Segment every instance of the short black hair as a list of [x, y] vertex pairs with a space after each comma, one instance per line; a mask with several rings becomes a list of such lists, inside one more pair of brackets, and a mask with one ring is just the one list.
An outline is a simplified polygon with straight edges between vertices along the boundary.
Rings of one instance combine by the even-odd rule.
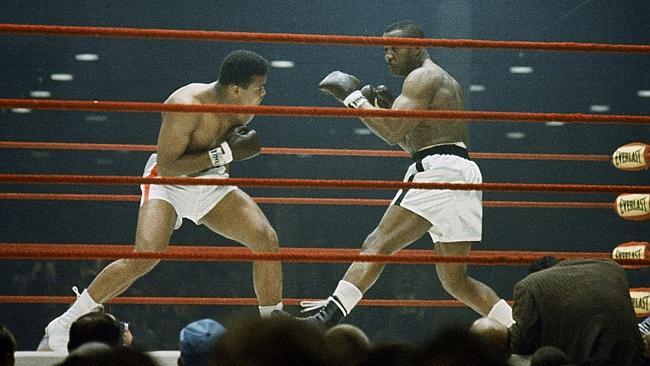
[[528, 273], [531, 274], [548, 268], [552, 267], [558, 263], [559, 263], [559, 259], [557, 257], [553, 256], [543, 256], [530, 265], [528, 269]]
[[218, 78], [219, 84], [224, 85], [236, 85], [244, 87], [248, 86], [252, 80], [252, 76], [263, 76], [268, 73], [269, 65], [268, 61], [260, 55], [254, 52], [246, 50], [236, 50], [227, 55], [224, 59], [221, 65]]
[[16, 350], [17, 345], [14, 337], [10, 330], [4, 326], [5, 325], [0, 324], [0, 358], [10, 354], [14, 355], [13, 354]]
[[408, 20], [396, 22], [386, 27], [384, 33], [387, 33], [392, 31], [399, 30], [403, 32], [402, 37], [409, 38], [424, 38], [424, 33], [421, 28], [418, 24], [412, 21]]
[[122, 336], [119, 323], [112, 315], [100, 312], [92, 312], [81, 317], [72, 323], [69, 334], [69, 339], [67, 347], [69, 352], [88, 342], [101, 342], [107, 344], [112, 347], [116, 347], [120, 345], [121, 337]]

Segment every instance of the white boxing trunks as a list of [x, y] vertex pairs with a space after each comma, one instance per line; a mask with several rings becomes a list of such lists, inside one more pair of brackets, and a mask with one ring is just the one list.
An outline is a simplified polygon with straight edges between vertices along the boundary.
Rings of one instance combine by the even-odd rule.
[[[434, 242], [480, 241], [482, 233], [482, 191], [448, 190], [408, 189], [398, 191], [391, 204], [398, 205], [415, 213], [429, 221], [433, 225], [428, 231]], [[472, 183], [482, 183], [482, 175], [477, 165], [469, 159], [468, 153], [464, 148], [454, 144], [448, 145], [439, 145], [417, 152], [413, 158], [416, 162], [408, 167], [404, 182]]]
[[[159, 199], [169, 202], [174, 208], [177, 214], [177, 218], [174, 229], [178, 229], [181, 226], [183, 218], [187, 218], [198, 224], [201, 219], [219, 202], [230, 192], [238, 187], [234, 186], [198, 185], [180, 186], [182, 185], [168, 185], [145, 184], [141, 185], [142, 192], [141, 201], [141, 205], [148, 200], [155, 199]], [[228, 178], [229, 176], [225, 167], [216, 167], [198, 173], [192, 176], [198, 179], [207, 178]], [[152, 154], [147, 162], [144, 170], [143, 177], [158, 177], [156, 166], [156, 154]]]

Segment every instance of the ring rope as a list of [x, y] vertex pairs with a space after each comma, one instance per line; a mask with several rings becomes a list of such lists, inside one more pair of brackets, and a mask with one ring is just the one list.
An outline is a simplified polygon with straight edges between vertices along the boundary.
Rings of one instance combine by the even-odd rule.
[[[171, 245], [163, 252], [152, 252], [134, 251], [131, 245], [65, 244], [30, 243], [0, 243], [0, 259], [46, 259], [67, 260], [112, 259], [133, 258], [184, 261], [210, 261], [233, 262], [267, 260], [293, 262], [339, 263], [360, 262], [375, 262], [401, 264], [464, 263], [479, 265], [523, 265], [532, 263], [542, 257], [551, 255], [560, 259], [583, 258], [611, 258], [611, 253], [601, 252], [542, 252], [520, 251], [474, 251], [468, 256], [444, 256], [433, 254], [431, 250], [404, 250], [392, 255], [361, 255], [358, 249], [332, 248], [280, 248], [278, 253], [254, 253], [244, 247], [185, 246]], [[650, 265], [650, 259], [627, 259], [617, 258], [616, 261], [623, 265], [644, 266]]]
[[[156, 151], [157, 145], [81, 143], [30, 142], [0, 141], [0, 148], [7, 149], [38, 149], [71, 150], [112, 151], [144, 151], [149, 152]], [[409, 158], [409, 154], [403, 151], [387, 150], [339, 149], [297, 148], [262, 147], [260, 153], [272, 155], [311, 155], [334, 156], [392, 157]], [[559, 154], [513, 153], [492, 153], [470, 152], [470, 157], [474, 159], [532, 160], [586, 161], [611, 161], [610, 155]]]
[[348, 118], [357, 117], [387, 117], [443, 119], [461, 119], [520, 122], [546, 122], [550, 121], [580, 123], [609, 124], [650, 124], [650, 116], [636, 115], [625, 115], [545, 113], [480, 111], [436, 110], [403, 110], [381, 109], [351, 109], [339, 107], [286, 106], [245, 105], [225, 104], [168, 104], [157, 102], [89, 101], [77, 100], [55, 100], [0, 98], [0, 108], [19, 108], [53, 110], [77, 110], [127, 112], [165, 112], [252, 114], [275, 116], [307, 116]]
[[162, 177], [148, 178], [135, 176], [60, 175], [26, 174], [0, 174], [0, 183], [9, 183], [32, 184], [42, 183], [59, 184], [93, 184], [116, 185], [164, 184], [169, 185], [231, 185], [247, 187], [304, 188], [361, 189], [393, 190], [398, 189], [437, 189], [521, 192], [537, 191], [542, 192], [604, 193], [650, 193], [650, 186], [630, 185], [603, 185], [567, 184], [511, 183], [441, 183], [374, 180], [296, 179], [270, 178], [206, 178], [178, 177]]
[[454, 48], [556, 51], [591, 52], [608, 53], [650, 53], [650, 46], [646, 45], [612, 44], [565, 42], [498, 41], [488, 40], [452, 39], [408, 38], [307, 34], [240, 32], [188, 30], [111, 27], [68, 26], [52, 25], [9, 24], [0, 24], [0, 32], [20, 34], [107, 37], [141, 38], [219, 41], [271, 43], [374, 46], [408, 46]]
[[[104, 201], [137, 202], [141, 199], [140, 195], [98, 194], [68, 194], [46, 193], [0, 193], [0, 200], [43, 200], [74, 201]], [[392, 200], [388, 199], [333, 198], [293, 197], [253, 197], [254, 201], [261, 204], [287, 204], [310, 205], [348, 205], [371, 206], [388, 206]], [[483, 201], [483, 207], [508, 208], [566, 208], [577, 209], [581, 208], [588, 209], [615, 209], [615, 204], [606, 202], [552, 202], [530, 201]]]
[[[212, 297], [153, 297], [127, 296], [125, 297], [116, 297], [106, 302], [106, 304], [144, 304], [167, 305], [258, 305], [258, 298], [234, 298]], [[457, 300], [418, 300], [406, 299], [402, 300], [398, 299], [362, 299], [359, 305], [366, 306], [397, 307], [462, 307], [466, 305]], [[11, 303], [68, 304], [73, 302], [77, 297], [71, 296], [40, 296], [18, 295], [0, 295], [0, 303]], [[294, 299], [291, 298], [282, 300], [285, 305], [298, 305], [303, 301], [314, 301], [319, 299]]]

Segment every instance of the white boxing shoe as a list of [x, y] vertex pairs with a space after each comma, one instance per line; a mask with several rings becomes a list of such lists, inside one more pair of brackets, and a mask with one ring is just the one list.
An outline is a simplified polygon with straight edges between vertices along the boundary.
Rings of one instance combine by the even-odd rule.
[[101, 309], [101, 304], [96, 303], [85, 290], [80, 294], [76, 286], [72, 289], [77, 295], [77, 299], [65, 313], [51, 321], [45, 329], [45, 338], [48, 346], [51, 351], [58, 352], [67, 353], [67, 346], [69, 339], [69, 334], [72, 323], [82, 316], [96, 310]]

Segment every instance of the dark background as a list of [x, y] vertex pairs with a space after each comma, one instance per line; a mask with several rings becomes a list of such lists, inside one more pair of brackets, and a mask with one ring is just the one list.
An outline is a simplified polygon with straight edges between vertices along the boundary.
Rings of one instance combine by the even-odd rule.
[[[650, 44], [650, 4], [646, 1], [481, 1], [477, 0], [413, 1], [157, 1], [1, 1], [0, 22], [11, 23], [351, 35], [380, 35], [387, 24], [408, 18], [421, 24], [427, 36], [434, 38]], [[4, 98], [31, 98], [31, 91], [49, 91], [52, 99], [143, 101], [161, 102], [174, 90], [191, 82], [213, 82], [223, 56], [237, 48], [251, 49], [271, 60], [291, 60], [296, 67], [271, 69], [265, 105], [340, 106], [317, 90], [317, 83], [335, 68], [352, 73], [367, 83], [384, 83], [399, 92], [402, 80], [391, 77], [384, 63], [382, 47], [299, 45], [15, 35], [0, 34], [0, 96]], [[468, 110], [649, 115], [650, 101], [638, 90], [650, 90], [650, 59], [647, 55], [453, 49], [430, 48], [431, 57], [463, 85]], [[485, 208], [483, 240], [476, 250], [573, 251], [608, 252], [625, 241], [648, 241], [650, 224], [622, 220], [612, 210]], [[122, 244], [132, 243], [138, 204], [117, 202], [5, 201], [0, 201], [2, 228], [0, 242]], [[650, 142], [649, 128], [637, 125], [514, 123], [475, 121], [470, 128], [471, 152], [610, 154], [621, 145], [634, 141]], [[0, 140], [17, 141], [155, 144], [160, 121], [158, 113], [115, 113], [0, 110]], [[358, 247], [381, 218], [384, 207], [342, 206], [261, 205], [285, 247]], [[124, 296], [253, 297], [249, 263], [196, 263], [168, 261], [137, 282]], [[232, 167], [232, 177], [249, 177], [400, 180], [409, 163], [408, 159], [264, 155]], [[390, 149], [355, 119], [274, 117], [257, 116], [251, 125], [262, 135], [264, 146], [367, 149]], [[140, 175], [149, 153], [6, 149], [1, 151], [0, 170], [5, 173]], [[648, 185], [648, 172], [621, 172], [604, 162], [478, 160], [486, 182], [613, 184]], [[236, 314], [255, 314], [255, 306], [199, 306], [109, 305], [108, 310], [131, 324], [138, 345], [148, 349], [176, 349], [179, 329], [188, 322], [205, 315], [223, 321]], [[419, 342], [449, 322], [469, 325], [478, 315], [467, 308], [392, 308], [360, 307], [346, 320], [365, 329], [374, 341], [397, 339]], [[1, 295], [71, 295], [70, 286], [85, 287], [107, 261], [1, 261], [0, 266]], [[451, 299], [440, 286], [432, 266], [390, 265], [366, 298]], [[34, 350], [48, 322], [67, 308], [62, 304], [0, 304], [0, 320], [16, 334], [20, 350]], [[286, 264], [284, 268], [286, 298], [319, 298], [329, 296], [348, 264]], [[527, 273], [523, 266], [472, 267], [470, 274], [492, 286], [503, 298], [511, 298], [513, 284]], [[253, 196], [392, 198], [393, 191], [364, 191], [244, 189]], [[2, 192], [140, 193], [137, 186], [90, 186], [2, 185]], [[484, 200], [590, 201], [613, 202], [615, 194], [500, 194], [485, 191]], [[171, 238], [174, 245], [235, 245], [187, 221]], [[649, 270], [628, 270], [631, 287], [650, 287]], [[98, 54], [97, 62], [79, 62], [75, 54]], [[511, 66], [532, 66], [532, 74], [512, 74]], [[73, 81], [53, 81], [52, 73], [73, 73]], [[428, 236], [411, 246], [420, 250], [432, 247]]]

